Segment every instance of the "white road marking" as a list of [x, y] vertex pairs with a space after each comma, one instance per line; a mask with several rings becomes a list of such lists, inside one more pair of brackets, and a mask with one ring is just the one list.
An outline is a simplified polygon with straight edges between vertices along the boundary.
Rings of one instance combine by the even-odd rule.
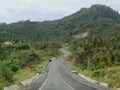
[[[47, 83], [47, 81], [49, 80], [49, 77], [50, 77], [50, 69], [49, 69], [49, 72], [46, 80], [44, 81], [43, 85], [39, 88], [39, 90], [42, 90], [42, 88], [45, 86], [46, 83]], [[51, 67], [50, 67], [51, 68]]]

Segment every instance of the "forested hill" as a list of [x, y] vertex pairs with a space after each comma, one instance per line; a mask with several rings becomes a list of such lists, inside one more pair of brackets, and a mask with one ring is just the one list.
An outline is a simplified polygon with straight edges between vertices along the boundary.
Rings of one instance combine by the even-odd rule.
[[81, 33], [87, 32], [88, 34], [88, 36], [93, 36], [93, 34], [97, 36], [97, 35], [101, 35], [103, 36], [108, 35], [110, 36], [114, 34], [114, 35], [118, 35], [120, 32], [120, 17], [119, 13], [109, 7], [108, 7], [104, 5], [94, 5], [89, 8], [83, 8], [79, 11], [71, 15], [58, 20], [50, 21], [36, 22], [32, 22], [28, 20], [26, 21], [22, 21], [15, 23], [8, 24], [2, 23], [0, 26], [0, 38], [14, 38], [32, 40], [32, 41], [45, 40], [56, 39], [63, 40], [63, 37], [65, 41], [68, 40], [70, 40], [71, 36], [78, 35]]
[[[13, 83], [20, 79], [24, 80], [25, 78], [23, 79], [20, 77], [25, 75], [26, 73], [20, 74], [22, 68], [23, 69], [26, 67], [30, 67], [32, 71], [30, 72], [35, 72], [39, 69], [41, 69], [41, 64], [45, 63], [50, 58], [59, 54], [58, 50], [63, 44], [67, 45], [68, 48], [71, 53], [70, 55], [65, 61], [69, 62], [70, 64], [75, 66], [84, 74], [100, 82], [104, 82], [109, 84], [107, 85], [111, 87], [115, 87], [119, 88], [120, 86], [120, 31], [120, 14], [116, 11], [107, 6], [103, 5], [93, 5], [89, 8], [83, 8], [79, 11], [75, 13], [61, 19], [52, 21], [34, 22], [28, 21], [30, 20], [16, 22], [16, 23], [7, 24], [3, 23], [0, 24], [0, 89], [5, 86]], [[27, 73], [29, 75], [28, 76], [32, 74]], [[16, 77], [17, 74], [19, 74], [18, 76]], [[22, 71], [25, 72], [27, 71]]]

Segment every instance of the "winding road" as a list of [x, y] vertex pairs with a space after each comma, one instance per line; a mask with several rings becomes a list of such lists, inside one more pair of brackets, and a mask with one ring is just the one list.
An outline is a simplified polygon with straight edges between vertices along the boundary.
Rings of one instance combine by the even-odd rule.
[[62, 61], [64, 58], [70, 54], [67, 50], [63, 49], [61, 49], [64, 53], [65, 54], [57, 57], [55, 57], [51, 59], [52, 61], [48, 63], [47, 67], [43, 70], [45, 71], [43, 72], [41, 77], [30, 85], [30, 86], [27, 87], [28, 90], [111, 90], [107, 88], [91, 82], [84, 80], [86, 79], [81, 78], [75, 74], [73, 73], [71, 73], [71, 69], [65, 65]]

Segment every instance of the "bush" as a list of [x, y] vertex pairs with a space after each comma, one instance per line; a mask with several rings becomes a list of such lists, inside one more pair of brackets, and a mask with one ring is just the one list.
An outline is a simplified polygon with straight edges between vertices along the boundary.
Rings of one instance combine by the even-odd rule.
[[0, 74], [7, 80], [12, 80], [13, 78], [13, 72], [12, 71], [7, 65], [3, 64], [2, 64], [0, 68]]
[[11, 60], [7, 59], [9, 60], [5, 60], [0, 63], [0, 73], [2, 76], [3, 77], [7, 80], [12, 80], [13, 78], [12, 79], [14, 72], [18, 71], [18, 70], [20, 67], [20, 61], [17, 59]]
[[26, 50], [30, 49], [30, 46], [26, 44], [22, 44], [17, 46], [16, 45], [16, 50]]
[[21, 62], [17, 59], [11, 60], [12, 63], [10, 65], [11, 70], [14, 72], [18, 71], [19, 68], [21, 68]]

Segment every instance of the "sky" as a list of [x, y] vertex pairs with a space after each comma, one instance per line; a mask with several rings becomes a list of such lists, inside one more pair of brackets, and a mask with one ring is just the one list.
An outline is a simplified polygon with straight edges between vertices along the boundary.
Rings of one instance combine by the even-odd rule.
[[109, 6], [114, 9], [118, 11], [120, 14], [120, 0], [0, 0], [0, 23], [6, 22], [4, 23], [10, 23], [19, 21], [23, 20], [40, 21], [49, 20], [53, 20], [62, 18], [76, 12], [82, 8], [83, 7], [89, 7], [94, 4], [101, 4]]

